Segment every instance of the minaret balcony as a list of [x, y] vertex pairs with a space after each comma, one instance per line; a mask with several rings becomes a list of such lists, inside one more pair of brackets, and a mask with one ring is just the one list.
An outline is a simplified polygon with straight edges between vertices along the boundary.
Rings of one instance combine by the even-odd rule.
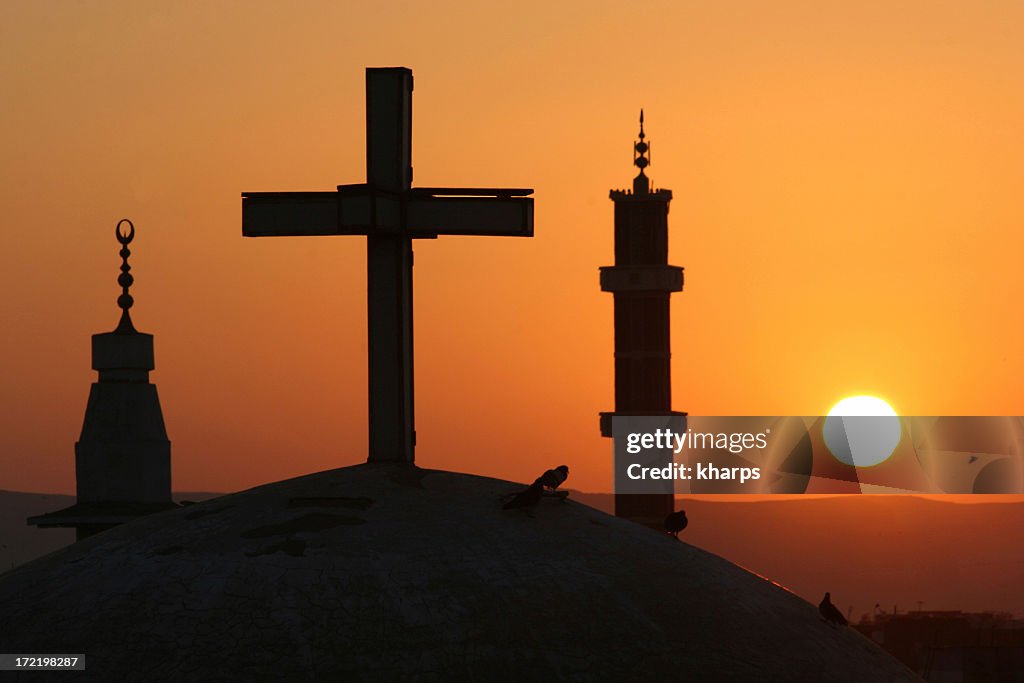
[[669, 292], [682, 291], [684, 282], [683, 267], [668, 265], [644, 265], [642, 266], [608, 266], [600, 268], [600, 284], [602, 291], [611, 292], [640, 292], [644, 291]]

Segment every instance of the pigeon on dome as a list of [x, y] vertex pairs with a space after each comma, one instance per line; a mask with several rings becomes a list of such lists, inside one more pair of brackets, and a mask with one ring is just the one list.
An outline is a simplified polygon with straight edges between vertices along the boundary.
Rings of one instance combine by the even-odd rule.
[[553, 493], [562, 483], [564, 483], [568, 477], [569, 469], [567, 465], [561, 465], [555, 468], [547, 470], [535, 482], [543, 485], [546, 489], [550, 489]]
[[848, 624], [847, 620], [831, 601], [829, 592], [826, 592], [823, 599], [819, 605], [819, 611], [823, 618], [831, 625], [839, 625], [844, 626]]
[[665, 532], [678, 540], [678, 534], [686, 528], [688, 524], [688, 520], [685, 511], [681, 509], [666, 516], [664, 523]]

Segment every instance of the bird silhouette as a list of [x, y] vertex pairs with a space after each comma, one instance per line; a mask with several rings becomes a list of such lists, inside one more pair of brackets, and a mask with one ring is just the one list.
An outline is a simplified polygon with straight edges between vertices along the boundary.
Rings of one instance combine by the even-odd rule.
[[834, 625], [836, 624], [844, 626], [848, 623], [846, 619], [840, 611], [835, 606], [831, 601], [829, 592], [826, 592], [823, 599], [819, 605], [819, 612], [827, 622]]
[[685, 529], [688, 524], [688, 520], [685, 511], [681, 509], [666, 516], [664, 520], [664, 527], [667, 533], [678, 539], [678, 533]]
[[521, 509], [534, 507], [540, 500], [543, 495], [543, 486], [538, 480], [524, 490], [516, 494], [507, 502], [503, 505], [503, 509]]
[[534, 485], [538, 484], [552, 491], [556, 490], [561, 484], [565, 482], [568, 476], [569, 468], [565, 465], [561, 465], [555, 468], [547, 470], [539, 477], [535, 480]]

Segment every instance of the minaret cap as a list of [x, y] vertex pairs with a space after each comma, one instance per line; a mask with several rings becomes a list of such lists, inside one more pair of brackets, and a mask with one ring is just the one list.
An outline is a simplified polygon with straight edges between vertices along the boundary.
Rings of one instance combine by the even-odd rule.
[[122, 291], [116, 302], [122, 311], [118, 327], [112, 332], [92, 335], [92, 350], [93, 368], [100, 373], [100, 381], [147, 381], [148, 373], [154, 366], [152, 335], [138, 332], [133, 325], [129, 311], [135, 301], [128, 290], [134, 281], [128, 259], [131, 254], [128, 246], [135, 237], [135, 227], [129, 219], [121, 219], [115, 229], [115, 236], [121, 247], [119, 251], [122, 262], [117, 280]]
[[643, 127], [644, 121], [643, 109], [641, 107], [640, 114], [640, 128], [638, 136], [638, 140], [634, 143], [634, 164], [641, 170], [634, 180], [633, 187], [635, 194], [646, 194], [650, 187], [649, 180], [645, 175], [644, 170], [650, 163], [650, 156], [649, 158], [650, 147], [649, 143], [645, 142], [645, 135]]

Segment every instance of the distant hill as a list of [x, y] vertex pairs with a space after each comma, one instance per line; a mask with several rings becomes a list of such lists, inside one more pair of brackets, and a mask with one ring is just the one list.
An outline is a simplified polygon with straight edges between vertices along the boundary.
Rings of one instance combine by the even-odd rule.
[[[852, 606], [854, 619], [880, 605], [885, 611], [917, 609], [920, 600], [924, 609], [959, 609], [971, 611], [1009, 611], [1024, 617], [1024, 591], [1020, 591], [1020, 577], [1024, 575], [1024, 503], [961, 504], [906, 496], [879, 495], [755, 502], [680, 501], [691, 523], [680, 537], [775, 582], [817, 605], [826, 589], [843, 612]], [[62, 529], [38, 529], [25, 525], [26, 517], [68, 506], [75, 500], [70, 496], [0, 491], [0, 572], [72, 543], [74, 531]], [[571, 498], [607, 512], [612, 510], [612, 495], [571, 492]], [[174, 499], [201, 501], [221, 494], [180, 492]]]
[[74, 541], [74, 529], [38, 529], [27, 525], [26, 521], [27, 517], [57, 510], [70, 506], [76, 501], [74, 496], [51, 494], [24, 493], [0, 490], [0, 573], [58, 549]]
[[[916, 610], [920, 600], [924, 609], [958, 609], [970, 611], [1008, 611], [1024, 617], [1024, 594], [1020, 582], [1024, 572], [1024, 503], [989, 503], [963, 504], [898, 495], [862, 495], [758, 502], [715, 502], [704, 500], [681, 500], [677, 505], [686, 509], [689, 525], [679, 538], [723, 557], [781, 585], [817, 605], [825, 591], [831, 591], [833, 601], [845, 614], [852, 605], [854, 619], [873, 611], [875, 603], [888, 612]], [[612, 511], [612, 495], [572, 493], [571, 498], [608, 512]]]
[[[75, 496], [54, 494], [26, 493], [0, 490], [0, 573], [44, 555], [74, 542], [75, 534], [73, 529], [40, 529], [27, 525], [26, 521], [28, 517], [58, 510], [74, 504]], [[199, 492], [183, 492], [174, 494], [175, 501], [188, 500], [197, 502], [221, 495], [217, 493]]]

